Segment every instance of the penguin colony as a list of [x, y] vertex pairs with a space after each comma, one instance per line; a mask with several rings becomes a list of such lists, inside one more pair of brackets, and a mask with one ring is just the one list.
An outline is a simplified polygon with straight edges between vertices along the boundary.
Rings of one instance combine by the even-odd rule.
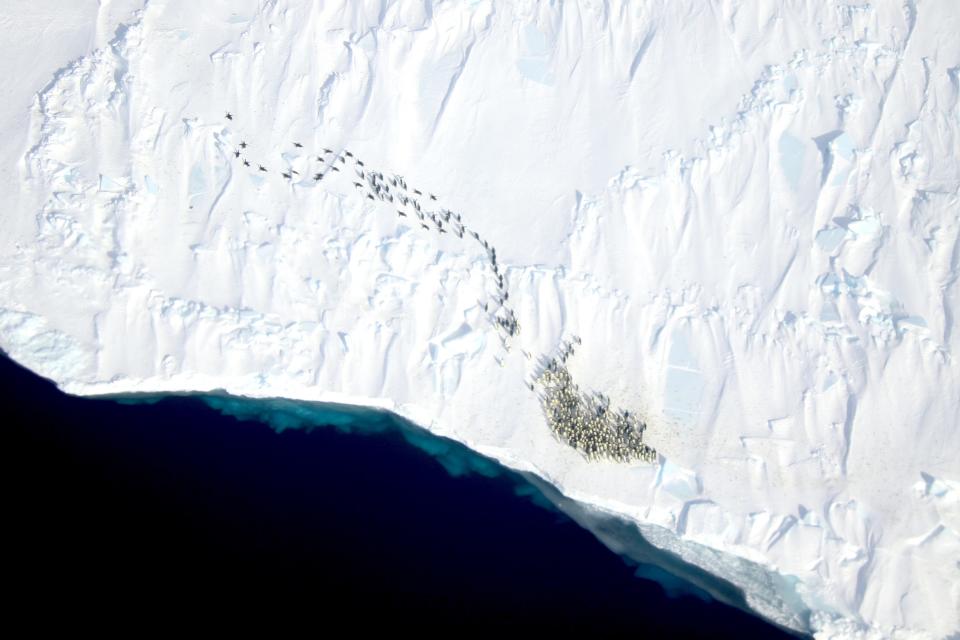
[[615, 411], [610, 408], [609, 398], [601, 394], [588, 394], [579, 390], [566, 366], [567, 359], [574, 354], [574, 344], [580, 345], [581, 340], [577, 337], [561, 344], [560, 354], [550, 359], [543, 358], [531, 386], [540, 386], [539, 400], [549, 427], [558, 439], [578, 451], [589, 460], [605, 460], [623, 463], [641, 462], [654, 462], [657, 458], [656, 450], [644, 443], [642, 437], [647, 425], [625, 410]]

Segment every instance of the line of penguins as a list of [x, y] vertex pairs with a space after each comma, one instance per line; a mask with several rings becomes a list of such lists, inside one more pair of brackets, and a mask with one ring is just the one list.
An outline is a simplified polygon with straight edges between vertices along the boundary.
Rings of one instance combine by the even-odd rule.
[[[514, 311], [507, 304], [509, 296], [504, 275], [497, 260], [496, 249], [475, 230], [468, 228], [460, 213], [444, 208], [430, 208], [439, 200], [436, 195], [408, 185], [404, 177], [398, 174], [386, 174], [368, 167], [363, 160], [347, 149], [322, 148], [322, 153], [309, 154], [308, 158], [317, 163], [312, 174], [313, 183], [318, 184], [336, 174], [346, 174], [351, 168], [355, 176], [352, 180], [353, 187], [368, 200], [391, 205], [399, 218], [416, 219], [423, 230], [434, 230], [439, 234], [450, 233], [461, 239], [471, 236], [484, 250], [495, 280], [496, 293], [492, 296], [493, 303], [477, 300], [500, 334], [503, 347], [509, 352], [508, 338], [519, 335], [520, 325]], [[232, 152], [234, 159], [255, 173], [270, 174], [272, 169], [262, 164], [251, 162], [247, 155], [248, 144], [242, 139]], [[302, 175], [288, 163], [287, 168], [278, 173], [289, 182]], [[295, 141], [290, 143], [295, 151], [307, 154], [303, 144]], [[229, 121], [234, 121], [234, 115], [227, 111], [225, 117]], [[498, 357], [497, 362], [503, 367], [503, 361]]]
[[[572, 343], [581, 344], [577, 336], [573, 341], [562, 344], [560, 355], [543, 361], [527, 385], [531, 391], [537, 392], [549, 426], [558, 438], [591, 460], [603, 458], [621, 462], [640, 460], [653, 461], [657, 453], [641, 441], [646, 425], [627, 412], [608, 412], [609, 400], [601, 395], [593, 397], [582, 394], [564, 365], [575, 349]], [[347, 149], [322, 148], [322, 153], [309, 155], [318, 165], [311, 177], [315, 183], [352, 169], [356, 177], [352, 181], [353, 187], [367, 200], [392, 205], [399, 218], [416, 218], [424, 231], [434, 229], [438, 234], [451, 233], [461, 239], [470, 236], [484, 249], [496, 283], [495, 305], [478, 299], [479, 304], [497, 329], [504, 349], [510, 351], [509, 338], [519, 335], [520, 326], [513, 309], [508, 306], [509, 294], [495, 248], [475, 230], [469, 229], [459, 213], [443, 208], [428, 210], [424, 208], [439, 200], [435, 194], [410, 187], [402, 175], [383, 173], [368, 167], [363, 160]], [[241, 141], [233, 152], [234, 159], [256, 173], [268, 174], [271, 170], [258, 162], [256, 169], [246, 156], [247, 142]], [[301, 173], [289, 166], [279, 174], [291, 183]], [[292, 148], [307, 154], [303, 144], [293, 141]], [[501, 368], [505, 361], [499, 356], [494, 356]], [[225, 117], [231, 121], [235, 118], [229, 111]], [[528, 360], [532, 359], [531, 353], [523, 352]]]

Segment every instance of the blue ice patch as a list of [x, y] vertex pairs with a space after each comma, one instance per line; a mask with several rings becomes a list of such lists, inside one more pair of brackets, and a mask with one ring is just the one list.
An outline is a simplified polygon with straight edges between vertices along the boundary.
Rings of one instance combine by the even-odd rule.
[[780, 137], [779, 144], [780, 162], [783, 173], [790, 185], [795, 191], [799, 189], [800, 180], [802, 175], [805, 151], [804, 143], [799, 139], [786, 132]]
[[517, 67], [521, 74], [527, 78], [539, 83], [549, 85], [553, 84], [553, 78], [548, 66], [550, 54], [550, 48], [546, 34], [542, 33], [534, 24], [528, 24], [522, 29], [520, 46], [522, 53], [517, 62]]
[[831, 253], [840, 245], [847, 235], [847, 230], [839, 227], [833, 227], [818, 231], [815, 238], [817, 244], [825, 253]]

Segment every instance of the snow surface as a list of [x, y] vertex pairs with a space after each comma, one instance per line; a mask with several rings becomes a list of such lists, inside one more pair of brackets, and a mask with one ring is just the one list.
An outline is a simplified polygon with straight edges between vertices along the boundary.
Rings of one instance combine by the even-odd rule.
[[[550, 483], [575, 504], [636, 523], [649, 541], [744, 589], [750, 608], [782, 625], [826, 637], [947, 637], [960, 629], [960, 370], [955, 312], [960, 251], [960, 9], [954, 0], [857, 2], [370, 0], [152, 1], [61, 3], [7, 0], [0, 22], [5, 39], [0, 156], [5, 203], [0, 215], [0, 348], [75, 394], [224, 389], [234, 394], [381, 406]], [[552, 354], [573, 334], [583, 339], [568, 367], [579, 383], [647, 421], [645, 440], [661, 454], [655, 464], [590, 461], [555, 438], [528, 383], [537, 357]], [[317, 152], [350, 149], [369, 166], [433, 194], [495, 247], [522, 330], [504, 343], [480, 305], [496, 292], [486, 252], [478, 243], [429, 230], [351, 187], [352, 167], [314, 183]], [[231, 154], [242, 139], [253, 171]], [[278, 173], [289, 166], [302, 173], [288, 182]]]

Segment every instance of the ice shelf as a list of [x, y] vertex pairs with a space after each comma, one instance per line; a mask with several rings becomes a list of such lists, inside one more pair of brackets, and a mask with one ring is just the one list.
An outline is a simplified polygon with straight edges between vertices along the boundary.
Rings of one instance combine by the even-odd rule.
[[[384, 408], [526, 474], [556, 491], [556, 501], [613, 547], [629, 552], [633, 533], [736, 592], [752, 610], [786, 627], [828, 638], [947, 638], [960, 628], [960, 367], [953, 358], [960, 244], [960, 11], [951, 0], [828, 3], [587, 0], [560, 2], [388, 0], [378, 3], [133, 1], [61, 10], [60, 3], [14, 1], [32, 8], [1, 24], [10, 51], [31, 50], [5, 59], [5, 76], [23, 77], [2, 108], [0, 243], [0, 349], [73, 394], [223, 390], [235, 396], [345, 403]], [[52, 27], [68, 34], [45, 48], [24, 44], [59, 10]]]

